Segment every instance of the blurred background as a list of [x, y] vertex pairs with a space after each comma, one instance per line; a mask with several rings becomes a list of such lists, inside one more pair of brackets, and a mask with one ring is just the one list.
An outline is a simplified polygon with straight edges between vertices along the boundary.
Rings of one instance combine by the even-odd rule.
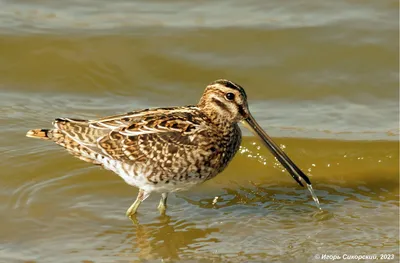
[[[386, 254], [396, 263], [399, 259], [399, 5], [398, 0], [351, 0], [319, 1], [315, 0], [187, 1], [68, 0], [54, 1], [0, 0], [0, 153], [0, 262], [172, 262], [294, 262], [317, 261], [315, 254]], [[160, 196], [154, 194], [141, 205], [136, 226], [125, 217], [125, 212], [137, 195], [137, 189], [127, 185], [116, 175], [75, 159], [51, 143], [25, 138], [26, 131], [33, 128], [50, 128], [55, 117], [96, 118], [143, 108], [196, 104], [208, 82], [221, 78], [226, 78], [241, 84], [247, 92], [251, 111], [260, 124], [310, 177], [324, 210], [317, 211], [307, 190], [299, 187], [260, 143], [245, 130], [241, 149], [227, 170], [214, 179], [188, 192], [173, 194], [169, 200], [168, 216], [160, 217], [156, 208]]]

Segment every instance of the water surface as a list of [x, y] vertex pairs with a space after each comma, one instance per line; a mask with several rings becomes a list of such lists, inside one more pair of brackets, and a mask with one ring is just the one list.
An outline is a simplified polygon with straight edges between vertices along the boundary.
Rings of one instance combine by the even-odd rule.
[[[398, 1], [260, 1], [124, 1], [2, 1], [0, 14], [0, 150], [2, 154], [0, 180], [0, 262], [216, 262], [320, 262], [314, 255], [373, 254], [394, 254], [393, 262], [399, 261], [399, 68]], [[262, 126], [309, 176], [324, 211], [317, 210], [307, 190], [298, 186], [261, 144], [245, 130], [242, 147], [230, 166], [216, 178], [189, 191], [170, 196], [167, 217], [160, 217], [156, 208], [160, 196], [153, 195], [140, 206], [137, 225], [132, 225], [124, 213], [136, 197], [137, 189], [127, 185], [116, 175], [73, 158], [52, 143], [25, 138], [26, 130], [34, 128], [50, 128], [55, 117], [93, 118], [149, 107], [196, 104], [207, 84], [217, 78], [227, 78], [239, 83], [246, 89], [252, 113]]]

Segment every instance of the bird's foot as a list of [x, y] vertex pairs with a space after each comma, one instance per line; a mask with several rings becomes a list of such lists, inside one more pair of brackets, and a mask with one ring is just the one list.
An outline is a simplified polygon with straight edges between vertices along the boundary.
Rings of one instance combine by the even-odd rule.
[[164, 215], [166, 214], [167, 202], [168, 193], [162, 193], [162, 196], [158, 206], [158, 209], [160, 213], [160, 215]]
[[157, 208], [158, 208], [158, 209], [160, 213], [160, 215], [165, 215], [166, 213], [166, 208], [167, 208], [161, 200], [160, 202]]

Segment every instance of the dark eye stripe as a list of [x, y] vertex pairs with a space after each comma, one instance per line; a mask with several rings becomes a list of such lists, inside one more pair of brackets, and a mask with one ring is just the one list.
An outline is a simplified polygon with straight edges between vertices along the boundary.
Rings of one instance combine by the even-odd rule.
[[229, 108], [225, 105], [226, 104], [222, 102], [215, 98], [212, 98], [212, 101], [218, 105], [218, 106], [224, 110], [229, 112]]
[[239, 105], [238, 108], [239, 113], [241, 116], [245, 116], [245, 114], [246, 114], [242, 105]]
[[238, 84], [228, 80], [224, 79], [218, 79], [220, 80], [216, 80], [210, 83], [209, 85], [218, 84], [222, 85], [229, 88], [236, 90], [238, 90], [245, 99], [247, 99], [247, 96], [243, 88]]

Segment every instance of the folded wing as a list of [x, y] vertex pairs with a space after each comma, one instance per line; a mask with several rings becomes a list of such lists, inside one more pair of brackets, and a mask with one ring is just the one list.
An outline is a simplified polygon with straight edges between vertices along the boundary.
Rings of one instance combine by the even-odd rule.
[[157, 156], [166, 151], [165, 145], [169, 145], [169, 150], [176, 151], [180, 148], [185, 147], [193, 147], [194, 134], [201, 132], [206, 125], [202, 125], [206, 119], [195, 106], [190, 107], [174, 108], [167, 108], [151, 110], [145, 110], [93, 120], [85, 120], [65, 118], [61, 119], [56, 119], [54, 123], [55, 128], [74, 141], [78, 144], [83, 146], [93, 152], [113, 159], [125, 162], [144, 162], [150, 158]]

